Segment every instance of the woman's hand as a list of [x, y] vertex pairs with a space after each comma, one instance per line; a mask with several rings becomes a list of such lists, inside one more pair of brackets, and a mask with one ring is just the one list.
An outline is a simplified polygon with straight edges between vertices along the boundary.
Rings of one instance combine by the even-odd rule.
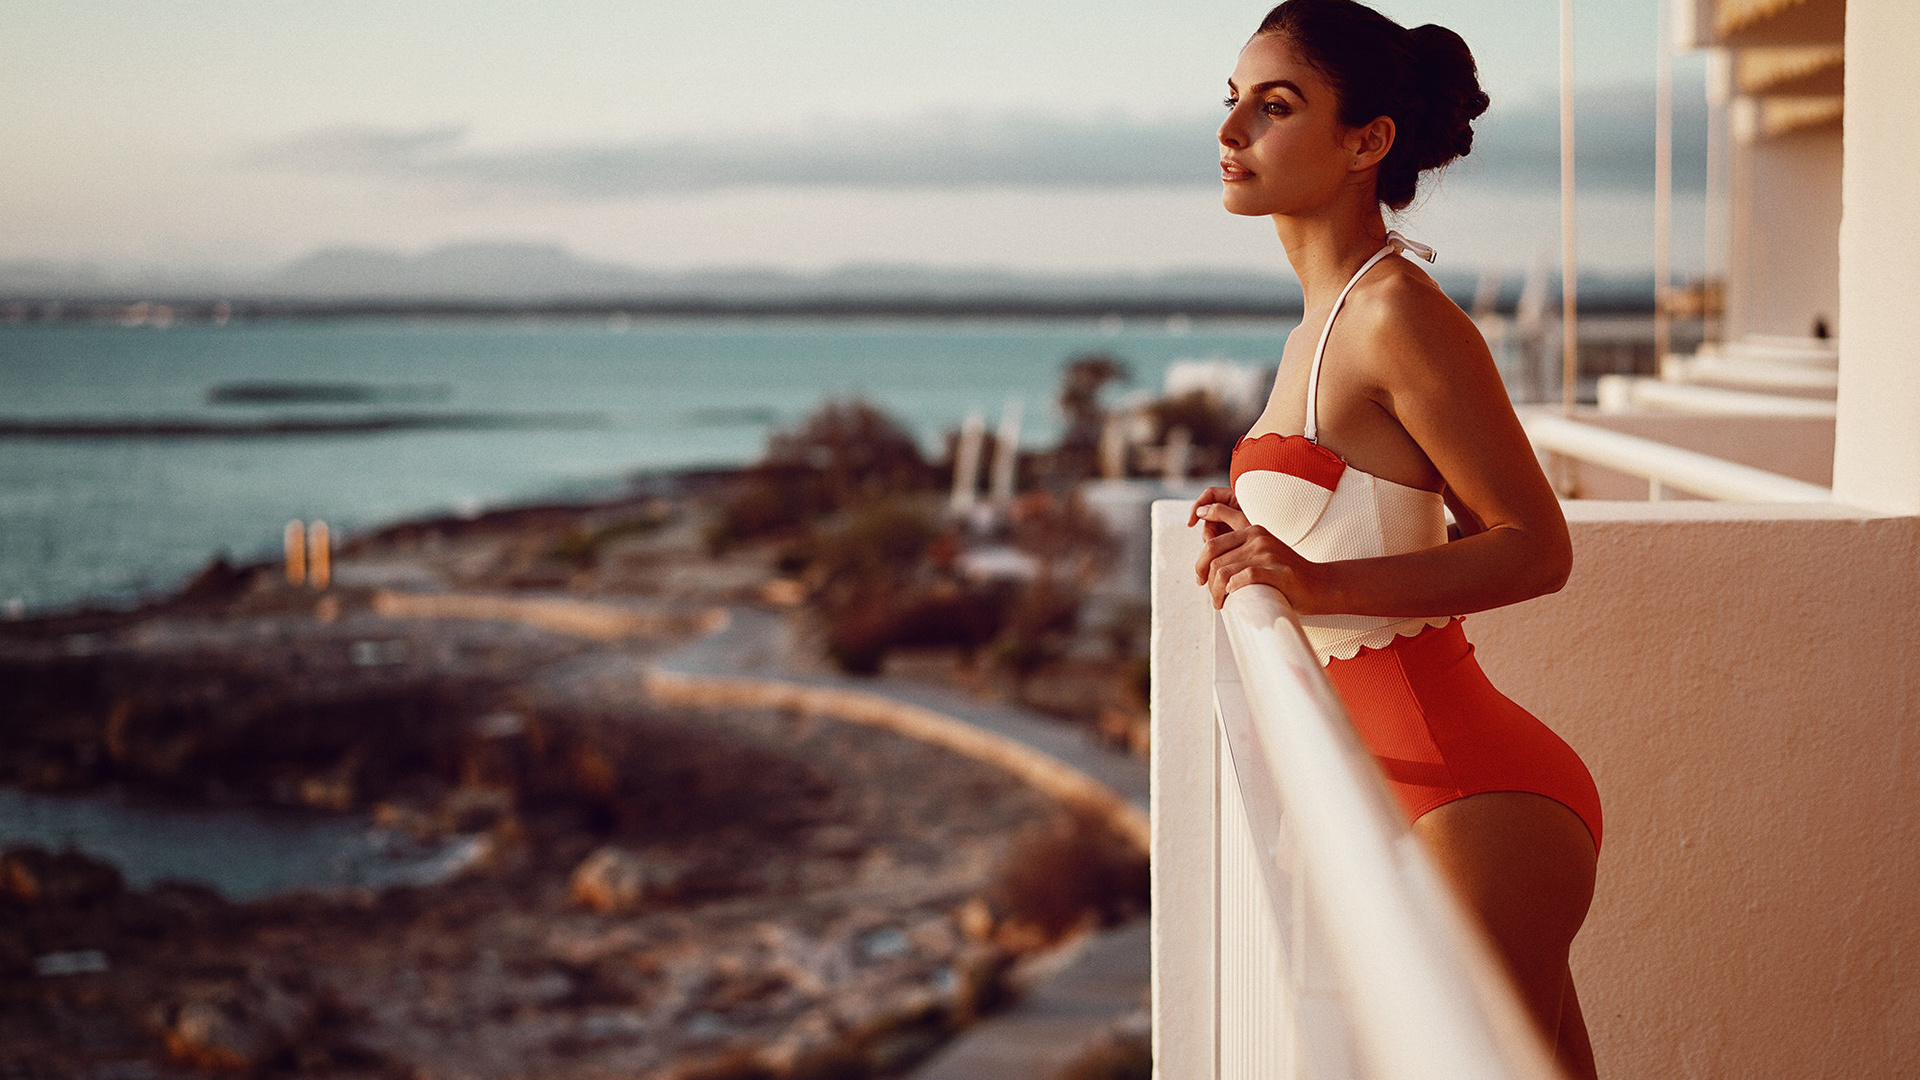
[[1212, 519], [1202, 511], [1213, 505], [1229, 507], [1238, 512], [1239, 505], [1231, 487], [1209, 487], [1197, 499], [1190, 513], [1188, 527], [1204, 521], [1203, 532], [1204, 539], [1210, 541], [1230, 530], [1231, 526]]
[[[1227, 594], [1247, 584], [1268, 584], [1278, 589], [1298, 611], [1309, 612], [1310, 576], [1317, 564], [1305, 559], [1262, 527], [1251, 524], [1232, 498], [1228, 488], [1212, 488], [1197, 502], [1189, 523], [1204, 522], [1208, 536], [1196, 565], [1197, 580], [1209, 589], [1215, 608], [1221, 607]], [[1226, 501], [1214, 498], [1216, 491], [1228, 493]]]

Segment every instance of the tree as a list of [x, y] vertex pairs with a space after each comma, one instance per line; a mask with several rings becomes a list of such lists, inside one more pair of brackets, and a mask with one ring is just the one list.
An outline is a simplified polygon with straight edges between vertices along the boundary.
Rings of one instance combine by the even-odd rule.
[[1086, 353], [1073, 358], [1064, 365], [1059, 405], [1066, 418], [1066, 427], [1059, 449], [1062, 470], [1076, 478], [1091, 474], [1096, 459], [1106, 414], [1099, 401], [1100, 392], [1110, 382], [1127, 382], [1131, 380], [1130, 371], [1124, 362], [1107, 353]]

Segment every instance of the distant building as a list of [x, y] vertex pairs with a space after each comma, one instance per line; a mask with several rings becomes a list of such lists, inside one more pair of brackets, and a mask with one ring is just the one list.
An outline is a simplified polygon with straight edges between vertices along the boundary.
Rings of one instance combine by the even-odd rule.
[[1677, 0], [1677, 45], [1713, 50], [1707, 89], [1712, 112], [1710, 181], [1717, 219], [1708, 225], [1725, 267], [1723, 338], [1731, 341], [1754, 335], [1823, 336], [1838, 334], [1840, 239], [1846, 0]]

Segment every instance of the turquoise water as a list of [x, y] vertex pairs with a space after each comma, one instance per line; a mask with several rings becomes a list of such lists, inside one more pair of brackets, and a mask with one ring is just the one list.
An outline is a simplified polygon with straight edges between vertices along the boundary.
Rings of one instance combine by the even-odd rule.
[[[340, 422], [391, 416], [525, 421], [519, 426], [263, 435], [93, 435], [73, 438], [0, 433], [0, 607], [17, 614], [93, 601], [120, 603], [175, 587], [218, 552], [243, 560], [273, 554], [286, 520], [319, 518], [349, 532], [404, 517], [613, 490], [635, 471], [744, 463], [758, 458], [771, 431], [792, 425], [828, 398], [858, 395], [880, 405], [914, 430], [931, 453], [972, 409], [995, 421], [1009, 395], [1024, 399], [1024, 443], [1044, 446], [1058, 434], [1055, 398], [1061, 365], [1085, 351], [1111, 352], [1132, 366], [1133, 388], [1158, 391], [1169, 363], [1190, 358], [1273, 364], [1289, 323], [1127, 320], [641, 320], [619, 326], [598, 320], [355, 320], [129, 327], [85, 324], [0, 324], [0, 425], [51, 422], [243, 425], [290, 420]], [[384, 392], [377, 400], [212, 401], [209, 390], [244, 383], [355, 385]]]
[[0, 845], [29, 844], [52, 850], [74, 849], [116, 865], [129, 887], [143, 889], [168, 879], [210, 885], [232, 900], [247, 900], [299, 889], [334, 889], [434, 883], [465, 867], [481, 850], [479, 837], [459, 836], [424, 844], [392, 831], [370, 828], [364, 820], [291, 814], [268, 816], [240, 809], [174, 807], [136, 803], [115, 792], [74, 795], [28, 794], [0, 786]]

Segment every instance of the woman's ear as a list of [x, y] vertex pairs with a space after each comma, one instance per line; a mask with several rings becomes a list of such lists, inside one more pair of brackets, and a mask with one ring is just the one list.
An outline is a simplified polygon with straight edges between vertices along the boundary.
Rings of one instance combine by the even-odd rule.
[[1396, 134], [1395, 123], [1391, 117], [1382, 115], [1363, 125], [1349, 130], [1345, 143], [1351, 154], [1350, 171], [1358, 172], [1377, 166], [1391, 150]]

